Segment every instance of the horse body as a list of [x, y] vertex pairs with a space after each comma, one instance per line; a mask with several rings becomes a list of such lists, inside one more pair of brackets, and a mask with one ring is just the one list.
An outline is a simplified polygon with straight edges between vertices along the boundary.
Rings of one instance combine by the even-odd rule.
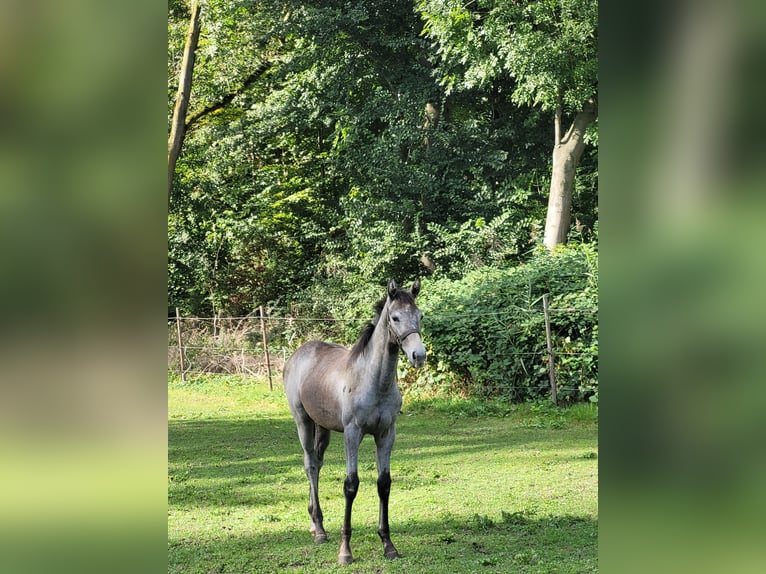
[[389, 281], [387, 298], [378, 304], [375, 320], [366, 326], [359, 341], [350, 350], [335, 344], [313, 341], [301, 346], [289, 359], [284, 368], [284, 387], [304, 452], [304, 465], [310, 485], [308, 510], [311, 518], [310, 531], [317, 542], [327, 542], [318, 494], [318, 479], [332, 431], [343, 432], [346, 457], [346, 479], [343, 484], [346, 506], [341, 536], [340, 564], [351, 564], [351, 508], [358, 488], [357, 459], [358, 448], [364, 435], [371, 434], [376, 442], [377, 483], [380, 500], [379, 534], [384, 545], [384, 556], [394, 559], [399, 555], [390, 539], [388, 519], [388, 501], [390, 490], [390, 456], [395, 437], [395, 422], [403, 401], [395, 378], [400, 348], [414, 367], [421, 367], [425, 360], [425, 351], [419, 334], [422, 315], [414, 303], [421, 284], [417, 280], [410, 290], [399, 290], [395, 282]]

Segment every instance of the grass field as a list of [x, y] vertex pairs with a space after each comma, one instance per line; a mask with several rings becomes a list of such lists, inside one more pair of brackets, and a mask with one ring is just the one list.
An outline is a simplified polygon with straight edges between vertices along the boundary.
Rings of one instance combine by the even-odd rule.
[[360, 447], [360, 489], [354, 505], [352, 548], [355, 560], [351, 566], [336, 565], [344, 503], [342, 489], [345, 471], [342, 436], [334, 433], [320, 478], [320, 494], [330, 543], [316, 546], [308, 531], [308, 483], [302, 467], [302, 453], [281, 386], [270, 392], [264, 382], [232, 377], [207, 377], [184, 383], [174, 379], [169, 382], [168, 572], [191, 574], [272, 572], [417, 573], [577, 573], [597, 571], [597, 408], [588, 404], [557, 410], [545, 405], [508, 405], [461, 400], [406, 400], [397, 424], [397, 440], [392, 457], [393, 483], [390, 504], [392, 538], [403, 558], [392, 562], [385, 560], [377, 533], [377, 498], [373, 440], [367, 436]]

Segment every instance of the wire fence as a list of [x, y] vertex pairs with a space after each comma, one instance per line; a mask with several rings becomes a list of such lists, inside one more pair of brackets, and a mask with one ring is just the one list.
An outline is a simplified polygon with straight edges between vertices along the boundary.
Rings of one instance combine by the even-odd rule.
[[[270, 389], [275, 381], [281, 381], [281, 373], [286, 360], [299, 345], [311, 339], [327, 340], [350, 346], [357, 338], [361, 327], [368, 322], [370, 318], [305, 317], [282, 315], [271, 315], [261, 307], [249, 315], [236, 317], [183, 317], [176, 309], [176, 316], [168, 318], [168, 372], [180, 374], [184, 381], [188, 375], [209, 374], [230, 374], [255, 377], [268, 377]], [[508, 350], [505, 355], [546, 358], [549, 370], [549, 385], [552, 401], [556, 404], [558, 393], [579, 390], [568, 386], [557, 386], [555, 370], [556, 356], [596, 355], [591, 351], [573, 351], [555, 347], [555, 343], [551, 335], [550, 314], [597, 314], [597, 309], [589, 309], [566, 307], [548, 307], [546, 298], [542, 310], [510, 306], [507, 310], [494, 312], [460, 312], [429, 315], [427, 321], [453, 320], [457, 318], [475, 318], [491, 316], [511, 318], [519, 313], [543, 315], [546, 334], [546, 347], [533, 351]]]

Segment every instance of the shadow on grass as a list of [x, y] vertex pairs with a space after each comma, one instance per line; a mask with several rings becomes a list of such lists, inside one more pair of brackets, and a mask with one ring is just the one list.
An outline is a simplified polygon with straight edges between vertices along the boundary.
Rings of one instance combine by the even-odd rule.
[[[336, 566], [339, 534], [327, 521], [330, 543], [316, 547], [306, 529], [295, 525], [307, 523], [306, 509], [308, 485], [302, 467], [302, 455], [293, 421], [288, 415], [250, 418], [214, 418], [168, 421], [169, 510], [181, 520], [204, 523], [205, 528], [178, 526], [169, 540], [169, 573], [254, 572], [442, 573], [447, 572], [588, 572], [596, 570], [597, 522], [588, 516], [541, 516], [511, 508], [477, 507], [490, 514], [472, 514], [470, 510], [439, 514], [438, 509], [422, 509], [438, 519], [416, 514], [392, 516], [393, 539], [404, 558], [391, 563], [384, 560], [374, 521], [359, 516], [355, 521], [352, 545], [356, 560], [351, 569]], [[395, 488], [404, 492], [421, 486], [442, 488], [435, 473], [450, 459], [464, 461], [469, 457], [491, 460], [495, 455], [516, 456], [539, 451], [557, 456], [557, 460], [596, 459], [594, 428], [523, 428], [518, 421], [500, 418], [457, 418], [448, 414], [424, 411], [404, 414], [398, 419], [397, 440], [392, 459]], [[333, 432], [320, 487], [336, 506], [335, 514], [342, 503], [342, 480], [345, 470], [342, 435]], [[365, 489], [374, 490], [374, 442], [368, 436], [362, 444], [359, 460]], [[238, 507], [250, 510], [262, 505], [264, 510], [253, 513], [231, 512]], [[339, 515], [329, 519], [338, 524]]]
[[[169, 503], [183, 506], [232, 506], [273, 503], [275, 499], [304, 506], [308, 486], [303, 469], [302, 453], [293, 421], [288, 416], [267, 418], [170, 420], [168, 428]], [[490, 456], [494, 453], [548, 451], [566, 448], [559, 460], [595, 458], [592, 430], [577, 428], [570, 429], [520, 428], [502, 419], [455, 418], [442, 414], [417, 413], [400, 417], [397, 423], [397, 439], [392, 457], [393, 469], [407, 469], [414, 466], [437, 470], [447, 459], [472, 455]], [[333, 433], [320, 483], [337, 490], [331, 481], [339, 482], [346, 473], [342, 434]], [[361, 446], [359, 456], [360, 471], [374, 471], [374, 440], [367, 436]], [[401, 488], [408, 489], [407, 476], [400, 474], [394, 478]]]
[[[301, 450], [297, 443], [297, 435], [292, 419], [285, 418], [251, 419], [170, 420], [168, 424], [168, 464], [190, 462], [199, 470], [198, 474], [207, 477], [229, 476], [229, 467], [238, 466], [244, 472], [252, 472], [262, 476], [279, 475], [294, 464], [294, 455]], [[295, 439], [297, 450], [288, 444]]]
[[452, 518], [442, 521], [426, 521], [414, 520], [398, 526], [392, 536], [403, 558], [390, 563], [383, 558], [381, 545], [376, 533], [370, 528], [355, 528], [352, 540], [355, 562], [351, 569], [338, 567], [336, 563], [340, 535], [330, 531], [330, 543], [316, 546], [307, 531], [290, 528], [246, 535], [224, 535], [203, 541], [182, 540], [169, 542], [169, 573], [250, 572], [322, 572], [331, 571], [360, 573], [395, 572], [435, 573], [472, 571], [480, 567], [482, 572], [589, 572], [597, 570], [597, 522], [588, 517], [572, 516], [553, 516], [539, 517], [516, 513], [502, 513], [498, 521], [479, 515], [464, 518]]
[[182, 507], [259, 505], [272, 503], [275, 497], [293, 502], [299, 497], [278, 490], [279, 485], [302, 483], [306, 480], [302, 468], [302, 458], [293, 421], [288, 418], [172, 420], [168, 424], [168, 468], [169, 481], [168, 496], [169, 504]]

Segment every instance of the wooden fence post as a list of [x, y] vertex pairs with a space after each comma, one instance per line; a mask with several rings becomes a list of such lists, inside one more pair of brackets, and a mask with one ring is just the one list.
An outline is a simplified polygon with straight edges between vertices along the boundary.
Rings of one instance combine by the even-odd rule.
[[259, 307], [260, 321], [260, 325], [263, 345], [267, 368], [269, 384], [269, 390], [273, 391], [272, 377], [270, 361], [265, 328], [263, 307], [261, 304]]
[[178, 307], [176, 307], [177, 341], [178, 339], [178, 349], [182, 382], [186, 382], [185, 372], [184, 355], [183, 350], [181, 329], [180, 316], [180, 312]]
[[548, 294], [543, 294], [543, 305], [546, 333], [546, 339], [549, 362], [549, 377], [551, 389], [551, 396], [553, 404], [557, 406], [557, 390], [554, 367], [554, 359], [552, 345], [551, 331], [548, 304]]

